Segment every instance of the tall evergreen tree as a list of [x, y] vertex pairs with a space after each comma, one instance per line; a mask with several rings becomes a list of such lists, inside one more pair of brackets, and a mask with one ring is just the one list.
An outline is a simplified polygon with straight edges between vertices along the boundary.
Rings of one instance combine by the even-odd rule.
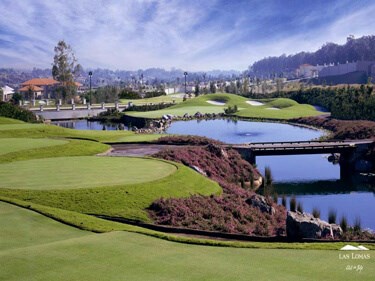
[[55, 54], [54, 59], [52, 70], [52, 74], [53, 78], [61, 83], [60, 87], [58, 88], [58, 92], [61, 98], [65, 99], [73, 97], [76, 92], [76, 86], [74, 82], [75, 75], [78, 75], [82, 68], [80, 64], [78, 64], [74, 53], [70, 45], [68, 45], [64, 40], [60, 40], [57, 45], [54, 49]]

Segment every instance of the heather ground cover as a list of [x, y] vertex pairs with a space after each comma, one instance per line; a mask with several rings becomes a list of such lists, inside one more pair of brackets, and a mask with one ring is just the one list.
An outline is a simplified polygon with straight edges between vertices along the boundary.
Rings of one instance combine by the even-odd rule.
[[[0, 224], [8, 230], [0, 233], [1, 241], [5, 241], [0, 248], [1, 280], [29, 280], [31, 275], [36, 280], [223, 280], [312, 280], [318, 275], [319, 279], [340, 280], [372, 280], [375, 273], [374, 259], [361, 260], [362, 272], [347, 271], [346, 266], [351, 263], [338, 257], [338, 250], [300, 250], [254, 249], [219, 247], [208, 247], [170, 242], [139, 234], [120, 231], [101, 234], [96, 234], [74, 229], [68, 226], [60, 224], [38, 214], [12, 206], [0, 202]], [[15, 220], [8, 220], [9, 215]]]
[[219, 183], [223, 189], [223, 193], [219, 196], [192, 196], [188, 198], [173, 198], [156, 200], [150, 207], [150, 213], [158, 224], [192, 228], [195, 229], [252, 235], [264, 236], [281, 235], [285, 234], [286, 209], [265, 198], [266, 205], [274, 209], [273, 213], [257, 207], [251, 203], [256, 196], [254, 191], [260, 183], [260, 173], [244, 160], [240, 156], [235, 150], [226, 150], [217, 142], [212, 143], [209, 139], [185, 137], [168, 137], [160, 139], [159, 142], [171, 142], [182, 143], [191, 140], [192, 143], [209, 143], [205, 146], [190, 146], [163, 150], [154, 156], [160, 158], [182, 163], [187, 166], [197, 167], [210, 178]]
[[[323, 113], [318, 111], [311, 105], [300, 104], [292, 100], [283, 98], [259, 100], [256, 101], [263, 103], [259, 106], [254, 106], [248, 103], [248, 99], [237, 95], [229, 94], [207, 94], [186, 101], [165, 109], [155, 111], [141, 112], [126, 112], [127, 115], [138, 117], [151, 118], [160, 118], [166, 114], [170, 114], [178, 116], [182, 116], [186, 113], [193, 116], [197, 111], [203, 114], [208, 113], [224, 113], [225, 108], [237, 106], [238, 108], [238, 112], [234, 113], [235, 116], [253, 118], [284, 119], [287, 119], [300, 117], [321, 115]], [[215, 102], [221, 105], [212, 104], [208, 102]]]

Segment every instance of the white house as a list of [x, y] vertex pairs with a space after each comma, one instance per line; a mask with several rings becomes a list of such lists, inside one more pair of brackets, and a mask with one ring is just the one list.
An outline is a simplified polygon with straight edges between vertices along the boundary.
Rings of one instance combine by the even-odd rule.
[[2, 98], [1, 100], [4, 101], [9, 101], [12, 97], [14, 93], [14, 89], [8, 86], [6, 86], [1, 88], [3, 93]]

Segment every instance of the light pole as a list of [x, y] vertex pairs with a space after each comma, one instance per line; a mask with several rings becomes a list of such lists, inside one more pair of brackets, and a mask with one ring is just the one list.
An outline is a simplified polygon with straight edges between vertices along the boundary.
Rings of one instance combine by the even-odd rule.
[[92, 71], [89, 71], [88, 76], [89, 74], [89, 79], [90, 93], [90, 105], [92, 105], [92, 100], [91, 89], [91, 84], [92, 86], [91, 82], [92, 76]]
[[188, 73], [186, 72], [184, 72], [185, 80], [185, 94], [187, 94], [187, 79], [186, 81]]

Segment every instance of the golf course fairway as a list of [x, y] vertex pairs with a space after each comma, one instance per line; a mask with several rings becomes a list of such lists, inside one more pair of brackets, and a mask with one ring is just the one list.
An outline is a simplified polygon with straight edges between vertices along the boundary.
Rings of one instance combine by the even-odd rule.
[[[135, 233], [121, 232], [113, 232], [102, 234], [94, 234], [57, 223], [36, 213], [5, 203], [0, 203], [0, 223], [5, 231], [0, 231], [0, 265], [1, 263], [0, 280], [81, 280], [200, 280], [313, 280], [372, 280], [375, 273], [375, 261], [370, 250], [371, 259], [361, 260], [345, 260], [339, 258], [340, 250], [289, 250], [249, 249], [200, 246], [171, 242]], [[361, 264], [362, 271], [347, 271], [347, 265]]]

